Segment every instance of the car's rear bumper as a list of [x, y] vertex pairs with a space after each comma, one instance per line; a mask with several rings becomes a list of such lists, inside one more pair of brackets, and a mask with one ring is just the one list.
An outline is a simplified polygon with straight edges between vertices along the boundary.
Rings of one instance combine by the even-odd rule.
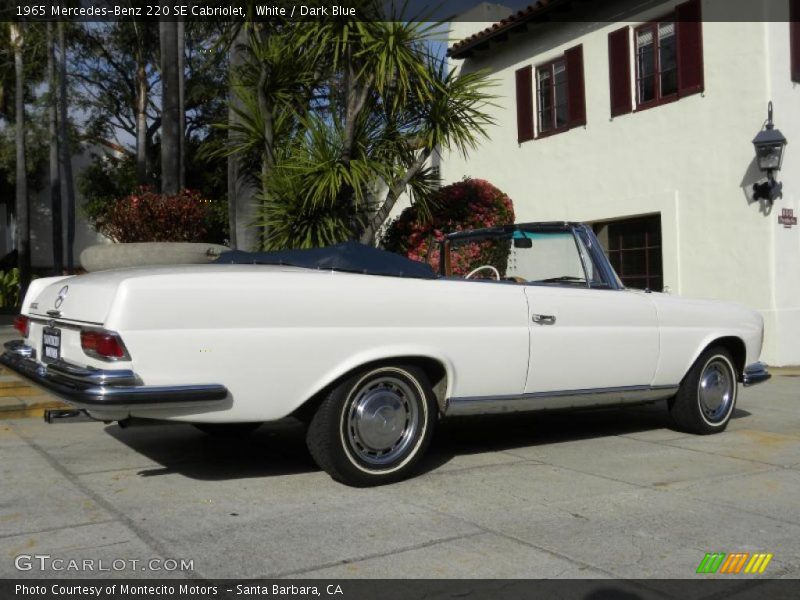
[[744, 370], [742, 382], [746, 386], [754, 385], [766, 381], [772, 376], [767, 370], [767, 365], [761, 362], [757, 362], [747, 366]]
[[34, 358], [35, 352], [20, 339], [5, 343], [5, 351], [0, 357], [0, 363], [46, 391], [81, 409], [107, 408], [117, 410], [130, 410], [146, 408], [186, 408], [221, 404], [228, 398], [228, 390], [221, 384], [162, 386], [143, 386], [135, 373], [129, 370], [108, 370], [77, 366], [62, 360], [45, 365], [38, 363]]

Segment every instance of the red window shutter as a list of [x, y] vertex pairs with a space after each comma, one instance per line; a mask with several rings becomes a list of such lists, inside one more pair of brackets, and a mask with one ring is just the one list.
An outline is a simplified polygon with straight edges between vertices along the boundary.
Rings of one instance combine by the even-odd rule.
[[800, 0], [791, 0], [790, 5], [790, 44], [791, 66], [791, 80], [800, 83]]
[[586, 111], [584, 78], [583, 55], [582, 44], [564, 51], [567, 80], [568, 116], [568, 126], [571, 127], [586, 125]]
[[516, 71], [516, 96], [517, 114], [518, 142], [520, 143], [534, 139], [533, 122], [533, 98], [532, 75], [532, 66], [527, 66]]
[[704, 91], [703, 55], [702, 42], [702, 25], [700, 0], [692, 0], [676, 6], [677, 47], [678, 69], [678, 96], [684, 96]]
[[632, 109], [630, 47], [629, 28], [626, 26], [609, 34], [608, 39], [609, 70], [610, 86], [610, 104], [612, 117], [630, 113]]

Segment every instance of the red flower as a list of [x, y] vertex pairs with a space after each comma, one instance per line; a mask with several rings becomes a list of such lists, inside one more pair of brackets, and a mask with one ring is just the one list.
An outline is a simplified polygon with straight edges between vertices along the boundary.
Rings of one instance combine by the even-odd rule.
[[[428, 249], [432, 240], [441, 240], [446, 233], [505, 224], [514, 222], [513, 203], [507, 195], [485, 180], [467, 179], [442, 188], [438, 191], [429, 221], [422, 221], [416, 206], [408, 207], [388, 228], [383, 243], [387, 249], [403, 254], [415, 260], [425, 260], [427, 256], [429, 261], [438, 270], [439, 257], [438, 244], [434, 244], [429, 254]], [[477, 266], [492, 262], [491, 257], [494, 250], [492, 244], [471, 244], [456, 249], [451, 255], [454, 274], [465, 274]]]
[[203, 241], [206, 231], [209, 203], [201, 198], [197, 192], [186, 190], [174, 195], [164, 195], [156, 193], [146, 187], [140, 187], [132, 194], [117, 201], [98, 222], [100, 232], [117, 242], [137, 242], [160, 241], [193, 242]]

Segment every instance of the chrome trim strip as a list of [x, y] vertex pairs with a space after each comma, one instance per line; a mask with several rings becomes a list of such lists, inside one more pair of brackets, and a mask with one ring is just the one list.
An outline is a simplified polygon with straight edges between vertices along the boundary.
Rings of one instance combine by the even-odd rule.
[[771, 374], [768, 372], [766, 363], [758, 362], [749, 365], [745, 367], [742, 379], [743, 386], [749, 386], [761, 383], [771, 378]]
[[0, 357], [0, 363], [44, 390], [53, 394], [79, 408], [98, 408], [133, 409], [145, 407], [162, 408], [181, 408], [220, 404], [228, 398], [228, 390], [221, 384], [163, 386], [142, 386], [138, 377], [130, 370], [104, 370], [74, 365], [62, 360], [47, 365], [41, 364], [25, 356], [20, 349], [20, 339], [5, 344], [6, 351]]
[[528, 393], [529, 394], [501, 396], [463, 397], [449, 398], [445, 412], [446, 416], [454, 416], [523, 412], [625, 404], [663, 400], [677, 393], [678, 385], [660, 386], [648, 386], [644, 385], [607, 388]]
[[[583, 237], [585, 244], [595, 266], [597, 266], [601, 273], [601, 277], [608, 285], [610, 289], [617, 290], [624, 289], [620, 282], [619, 278], [605, 253], [602, 249], [601, 245], [591, 227], [584, 224], [579, 224], [574, 227], [579, 235]], [[592, 288], [595, 289], [603, 289], [601, 288]]]
[[66, 317], [55, 319], [48, 316], [46, 317], [40, 314], [29, 313], [29, 317], [30, 321], [45, 325], [52, 323], [56, 326], [62, 328], [78, 328], [85, 327], [102, 328], [102, 323], [74, 320]]
[[117, 370], [103, 370], [91, 367], [82, 367], [60, 360], [47, 365], [48, 372], [51, 372], [53, 376], [73, 381], [79, 384], [92, 385], [108, 385], [112, 386], [135, 385], [141, 385], [141, 381], [136, 376], [133, 371], [127, 369]]
[[34, 348], [30, 346], [27, 346], [23, 340], [12, 340], [4, 344], [5, 350], [15, 355], [25, 358], [35, 358], [36, 352]]

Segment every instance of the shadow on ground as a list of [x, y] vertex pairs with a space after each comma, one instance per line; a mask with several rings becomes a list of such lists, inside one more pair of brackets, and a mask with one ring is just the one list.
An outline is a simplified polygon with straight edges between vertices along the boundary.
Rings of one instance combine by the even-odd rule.
[[[177, 473], [198, 480], [230, 480], [306, 473], [319, 470], [306, 449], [304, 425], [292, 418], [278, 422], [265, 424], [249, 435], [232, 438], [210, 436], [186, 424], [156, 424], [121, 428], [114, 424], [105, 428], [106, 433], [161, 466], [140, 471], [139, 476], [148, 477]], [[518, 448], [637, 433], [672, 428], [671, 422], [665, 406], [660, 403], [639, 407], [598, 409], [564, 412], [516, 414], [450, 418], [439, 424], [432, 445], [418, 469], [420, 474], [434, 471], [452, 460], [455, 456], [512, 450]], [[736, 409], [733, 419], [747, 417], [751, 413]]]

